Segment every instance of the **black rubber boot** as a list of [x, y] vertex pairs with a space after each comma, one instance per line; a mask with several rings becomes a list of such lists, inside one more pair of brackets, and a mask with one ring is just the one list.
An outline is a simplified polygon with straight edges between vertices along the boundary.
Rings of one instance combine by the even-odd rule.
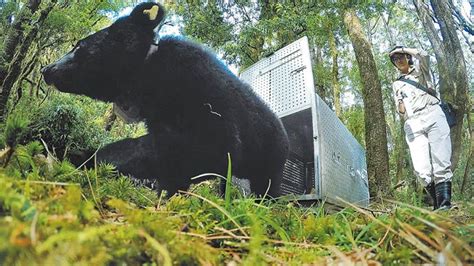
[[435, 185], [436, 199], [438, 204], [438, 208], [441, 210], [447, 210], [451, 208], [451, 182], [449, 181], [447, 182], [442, 182]]
[[433, 210], [435, 210], [439, 208], [438, 203], [437, 205], [437, 200], [436, 195], [434, 182], [430, 182], [425, 188], [425, 189], [431, 197], [432, 198], [433, 206]]

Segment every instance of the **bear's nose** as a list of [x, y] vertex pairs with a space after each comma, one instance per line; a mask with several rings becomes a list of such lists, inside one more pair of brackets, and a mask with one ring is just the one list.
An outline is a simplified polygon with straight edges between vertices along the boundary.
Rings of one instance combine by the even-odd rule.
[[49, 70], [53, 67], [50, 65], [48, 65], [46, 66], [41, 69], [41, 73], [44, 75], [49, 71], [51, 71]]
[[51, 71], [54, 66], [52, 65], [47, 65], [41, 69], [41, 72], [44, 78], [45, 82], [49, 85], [50, 85], [52, 81], [51, 79], [51, 75], [52, 71]]

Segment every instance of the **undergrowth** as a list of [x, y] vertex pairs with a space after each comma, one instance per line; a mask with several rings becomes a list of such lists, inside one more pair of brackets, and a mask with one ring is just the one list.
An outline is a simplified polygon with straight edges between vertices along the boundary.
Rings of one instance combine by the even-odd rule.
[[190, 190], [165, 199], [149, 189], [132, 182], [130, 178], [121, 176], [109, 165], [99, 165], [93, 169], [76, 169], [66, 161], [56, 161], [52, 156], [44, 156], [43, 146], [36, 141], [27, 145], [17, 147], [6, 168], [0, 168], [0, 265], [67, 265], [72, 264], [95, 265], [225, 265], [260, 265], [349, 264], [358, 263], [362, 265], [430, 263], [463, 264], [473, 263], [474, 228], [473, 223], [473, 204], [469, 202], [458, 202], [458, 209], [437, 213], [418, 207], [393, 201], [376, 204], [367, 209], [351, 206], [336, 212], [328, 213], [324, 203], [317, 206], [305, 207], [290, 199], [264, 200], [243, 196], [231, 186], [224, 197], [219, 197], [214, 187], [202, 182]]

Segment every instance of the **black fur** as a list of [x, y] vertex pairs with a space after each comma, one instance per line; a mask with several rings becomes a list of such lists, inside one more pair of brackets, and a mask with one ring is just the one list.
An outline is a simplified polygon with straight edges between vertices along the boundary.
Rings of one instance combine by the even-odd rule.
[[235, 76], [211, 53], [201, 46], [182, 38], [165, 37], [160, 40], [157, 51], [146, 56], [153, 42], [153, 32], [151, 27], [143, 24], [143, 19], [133, 16], [143, 16], [142, 9], [156, 4], [145, 3], [136, 7], [131, 15], [120, 19], [111, 26], [80, 41], [75, 49], [57, 62], [46, 67], [43, 72], [46, 82], [54, 85], [60, 90], [137, 108], [141, 118], [145, 120], [150, 134], [137, 139], [127, 139], [108, 145], [98, 152], [98, 160], [114, 163], [120, 171], [138, 178], [158, 179], [159, 185], [173, 195], [178, 189], [187, 189], [192, 182], [188, 178], [204, 173], [218, 173], [225, 176], [227, 166], [227, 153], [231, 153], [233, 175], [250, 180], [252, 191], [259, 196], [264, 194], [271, 178], [270, 196], [278, 196], [284, 164], [288, 153], [288, 138], [280, 120], [275, 115], [249, 87]]

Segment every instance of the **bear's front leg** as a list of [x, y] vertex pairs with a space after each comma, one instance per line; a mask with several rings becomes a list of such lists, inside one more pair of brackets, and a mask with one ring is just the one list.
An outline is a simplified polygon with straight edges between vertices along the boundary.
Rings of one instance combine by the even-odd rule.
[[138, 138], [128, 138], [109, 144], [102, 148], [97, 153], [97, 161], [100, 162], [113, 164], [119, 172], [126, 175], [130, 175], [138, 179], [157, 179], [153, 170], [156, 166], [153, 159], [154, 155], [153, 146], [153, 139], [149, 134]]
[[193, 172], [189, 163], [195, 167], [195, 161], [205, 159], [205, 154], [196, 155], [196, 151], [189, 150], [190, 143], [186, 142], [181, 133], [171, 129], [166, 132], [161, 134], [150, 134], [137, 138], [130, 138], [109, 144], [97, 152], [97, 161], [103, 163], [109, 163], [114, 165], [120, 173], [131, 176], [137, 179], [158, 180], [158, 190], [166, 190], [170, 196], [181, 190], [187, 190], [191, 183], [191, 178], [194, 173], [202, 173], [200, 172]]
[[186, 190], [189, 186], [190, 182], [182, 180], [183, 177], [176, 176], [179, 171], [179, 159], [175, 152], [180, 149], [174, 143], [173, 138], [168, 135], [162, 135], [158, 137], [150, 134], [137, 138], [130, 138], [121, 140], [107, 145], [97, 152], [97, 161], [102, 163], [106, 162], [114, 165], [120, 173], [131, 176], [140, 180], [158, 180], [158, 191], [166, 190], [169, 196], [173, 195], [179, 190]]

